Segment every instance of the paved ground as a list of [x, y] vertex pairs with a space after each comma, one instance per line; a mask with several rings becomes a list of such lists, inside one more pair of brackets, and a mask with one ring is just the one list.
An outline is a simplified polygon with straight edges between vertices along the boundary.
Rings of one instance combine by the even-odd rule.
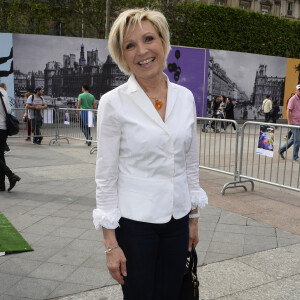
[[[38, 146], [19, 141], [9, 141], [12, 151], [7, 156], [7, 163], [22, 179], [11, 193], [0, 193], [0, 209], [36, 251], [0, 257], [0, 300], [25, 299], [48, 299], [62, 296], [66, 299], [121, 299], [120, 289], [110, 277], [106, 269], [101, 233], [94, 230], [91, 216], [95, 203], [95, 184], [93, 179], [96, 155], [89, 155], [89, 149], [81, 142], [71, 142], [68, 146], [63, 140], [60, 146], [46, 144]], [[198, 270], [201, 283], [201, 299], [299, 299], [300, 289], [300, 209], [299, 193], [291, 192], [277, 188], [256, 184], [254, 192], [245, 192], [240, 189], [229, 189], [223, 197], [220, 193], [223, 185], [232, 179], [226, 175], [201, 170], [201, 184], [208, 194], [210, 206], [202, 210], [199, 225], [200, 243], [197, 249], [199, 260]]]

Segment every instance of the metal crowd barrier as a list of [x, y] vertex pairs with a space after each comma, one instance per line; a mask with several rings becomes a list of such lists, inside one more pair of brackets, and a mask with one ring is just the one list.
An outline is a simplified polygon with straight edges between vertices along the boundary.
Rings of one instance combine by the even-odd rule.
[[[228, 182], [223, 186], [222, 193], [224, 195], [226, 189], [231, 188], [241, 187], [247, 190], [245, 183], [251, 183], [251, 190], [254, 190], [254, 181], [289, 189], [296, 191], [300, 191], [300, 164], [293, 162], [293, 146], [284, 153], [285, 159], [281, 158], [278, 152], [279, 148], [286, 142], [284, 139], [289, 129], [294, 128], [300, 129], [299, 126], [292, 126], [280, 124], [253, 122], [245, 122], [240, 128], [234, 120], [206, 118], [198, 117], [199, 135], [199, 168], [205, 169], [233, 176], [233, 180]], [[64, 138], [69, 144], [69, 140], [74, 140], [81, 141], [85, 143], [96, 143], [97, 110], [82, 110], [67, 108], [48, 108], [43, 111], [43, 124], [41, 130], [41, 135], [45, 138], [49, 138], [43, 141], [45, 142], [49, 140], [49, 145], [57, 143]], [[272, 155], [269, 156], [257, 154], [261, 136], [261, 126], [275, 128], [272, 138]], [[9, 138], [20, 139], [25, 139], [29, 137], [27, 133], [27, 123], [22, 122], [22, 118], [25, 110], [20, 108], [16, 108], [11, 111], [20, 121], [20, 130], [19, 134]], [[91, 154], [98, 148], [95, 146], [90, 149]], [[89, 138], [85, 137], [89, 131]]]
[[97, 110], [87, 109], [58, 108], [57, 113], [57, 117], [58, 133], [56, 137], [49, 142], [52, 143], [57, 143], [59, 140], [64, 139], [69, 143], [69, 140], [76, 140], [85, 142], [86, 144], [90, 142], [92, 143], [96, 143]]
[[[241, 129], [241, 131], [240, 165], [239, 166], [238, 181], [246, 179], [268, 184], [279, 187], [285, 188], [296, 191], [300, 191], [300, 164], [293, 160], [293, 145], [288, 151], [287, 146], [283, 147], [288, 140], [284, 138], [290, 129], [294, 128], [300, 130], [300, 126], [285, 125], [280, 124], [249, 122], [244, 123]], [[272, 139], [271, 152], [273, 152], [273, 156], [259, 155], [255, 153], [259, 150], [258, 145], [261, 141], [261, 124], [266, 127], [275, 126], [274, 135], [270, 138]], [[279, 150], [282, 146], [285, 150], [283, 154], [284, 159], [280, 157]]]
[[[46, 140], [50, 145], [59, 143], [60, 140], [66, 140], [69, 144], [69, 140], [77, 140], [92, 144], [96, 143], [97, 110], [76, 109], [66, 108], [47, 108], [42, 111], [43, 121], [40, 131], [43, 138], [47, 138]], [[31, 138], [31, 142], [34, 137], [39, 137], [34, 135], [35, 129], [34, 122], [31, 120], [24, 122], [22, 121], [25, 110], [24, 108], [13, 108], [12, 112], [18, 119], [20, 123], [20, 130], [18, 134], [8, 138], [13, 139], [24, 139]], [[32, 127], [29, 135], [28, 133], [28, 126]], [[94, 147], [91, 148], [91, 154], [95, 151]]]
[[[209, 170], [233, 176], [233, 179], [224, 190], [228, 188], [242, 187], [247, 191], [247, 187], [243, 184], [246, 182], [250, 182], [253, 190], [254, 186], [252, 181], [247, 179], [241, 180], [238, 176], [238, 163], [239, 127], [236, 121], [232, 120], [208, 118], [201, 117], [197, 118], [199, 127], [200, 124], [200, 131], [199, 141], [200, 145], [199, 150], [199, 167], [203, 169]], [[223, 189], [221, 194], [224, 194]]]
[[[280, 124], [252, 122], [245, 122], [240, 128], [235, 121], [220, 119], [202, 118], [198, 118], [198, 125], [200, 125], [199, 144], [200, 142], [199, 155], [199, 168], [210, 170], [233, 176], [233, 180], [225, 184], [221, 192], [224, 196], [226, 189], [230, 188], [243, 187], [246, 191], [247, 189], [244, 183], [250, 183], [252, 192], [254, 189], [254, 181], [289, 189], [296, 191], [300, 191], [300, 165], [293, 161], [293, 147], [284, 152], [285, 159], [281, 158], [278, 151], [285, 143], [284, 137], [291, 128], [299, 128], [299, 126], [292, 126]], [[259, 146], [262, 136], [261, 125], [270, 130], [271, 144], [268, 144], [269, 150], [263, 154]], [[235, 132], [231, 124], [235, 125], [237, 130]]]
[[[58, 134], [58, 128], [56, 120], [57, 118], [57, 113], [56, 109], [52, 108], [47, 108], [42, 111], [43, 121], [41, 128], [41, 135], [44, 137], [56, 137]], [[12, 114], [17, 117], [18, 121], [19, 119], [20, 125], [19, 123], [20, 130], [18, 134], [8, 138], [12, 139], [33, 139], [35, 130], [35, 125], [29, 118], [29, 121], [23, 122], [23, 116], [25, 112], [25, 108], [12, 108]], [[32, 129], [28, 133], [28, 127]]]

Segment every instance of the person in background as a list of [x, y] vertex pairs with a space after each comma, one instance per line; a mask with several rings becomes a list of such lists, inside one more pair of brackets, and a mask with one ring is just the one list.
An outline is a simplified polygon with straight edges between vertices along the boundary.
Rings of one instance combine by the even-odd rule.
[[[226, 104], [226, 100], [225, 96], [221, 95], [220, 98], [220, 102], [219, 109], [221, 112], [221, 118], [224, 119], [226, 118], [225, 113]], [[225, 130], [225, 126], [224, 122], [221, 122], [221, 129], [224, 130]]]
[[[227, 103], [225, 109], [225, 118], [228, 120], [234, 120], [234, 106], [232, 102], [232, 99], [229, 97], [227, 97], [226, 102]], [[236, 127], [234, 123], [226, 123], [226, 125], [225, 129], [231, 124], [234, 130], [236, 130]]]
[[224, 110], [226, 106], [226, 100], [225, 96], [221, 95], [220, 98], [220, 102], [219, 109], [222, 109], [224, 112]]
[[[4, 151], [4, 155], [5, 155], [10, 152], [11, 152], [11, 151], [6, 141]], [[5, 83], [0, 83], [0, 87], [3, 89], [7, 92], [7, 87]]]
[[[287, 134], [284, 138], [285, 140], [289, 140], [290, 139], [292, 135], [292, 131], [290, 129]], [[293, 95], [294, 97], [295, 93], [291, 93], [291, 95], [289, 99], [287, 100], [286, 109], [287, 109], [289, 101], [292, 97]]]
[[[92, 94], [89, 93], [89, 86], [87, 85], [82, 85], [82, 93], [78, 96], [77, 109], [78, 109], [77, 114], [77, 119], [79, 119], [79, 109], [92, 109], [96, 109], [95, 98]], [[82, 110], [80, 113], [80, 127], [82, 131], [86, 138], [86, 142], [85, 143], [89, 146], [91, 145], [91, 141], [92, 139], [90, 131], [90, 127], [88, 125], [88, 111], [86, 110]]]
[[[300, 85], [299, 83], [296, 87], [296, 91], [295, 95], [290, 98], [288, 104], [287, 109], [287, 113], [288, 125], [298, 125], [299, 128], [300, 126]], [[294, 144], [293, 158], [293, 162], [298, 163], [300, 162], [299, 158], [300, 138], [300, 129], [296, 128], [291, 128], [292, 134], [292, 138], [289, 139], [288, 142], [279, 149], [279, 153], [281, 157], [281, 158], [285, 159], [284, 155], [283, 157], [283, 152], [285, 151]]]
[[[213, 102], [212, 110], [213, 114], [212, 115], [213, 118], [217, 118], [217, 113], [219, 109], [220, 105], [220, 101], [218, 96], [216, 96]], [[216, 127], [216, 123], [214, 120], [211, 124], [211, 128], [215, 129]]]
[[276, 100], [273, 102], [272, 115], [269, 116], [272, 118], [273, 123], [276, 123], [279, 117], [280, 107], [279, 109], [278, 101]]
[[5, 110], [3, 106], [3, 104], [4, 103], [7, 113], [10, 114], [11, 112], [11, 108], [10, 108], [8, 96], [6, 90], [2, 87], [0, 85], [0, 191], [4, 191], [6, 190], [5, 181], [5, 175], [8, 178], [10, 185], [8, 189], [8, 192], [12, 190], [12, 189], [21, 178], [12, 172], [8, 166], [7, 167], [4, 155], [4, 154], [8, 133], [7, 134], [6, 119], [6, 115]]
[[26, 103], [26, 108], [29, 109], [29, 114], [31, 122], [31, 126], [32, 126], [34, 132], [33, 143], [34, 144], [40, 145], [43, 138], [40, 130], [42, 126], [43, 120], [42, 110], [46, 109], [47, 105], [42, 97], [43, 91], [41, 87], [36, 87], [34, 90], [34, 95], [29, 96]]
[[264, 113], [265, 118], [265, 122], [269, 122], [270, 118], [270, 112], [272, 108], [272, 101], [270, 99], [270, 95], [267, 95], [265, 100], [263, 101], [262, 105], [262, 109]]
[[[26, 107], [25, 106], [25, 111], [23, 117], [23, 121], [27, 123], [27, 139], [26, 137], [25, 141], [31, 141], [31, 130], [32, 132], [30, 117], [28, 112], [28, 108]], [[24, 97], [26, 101], [26, 103], [28, 98], [31, 94], [30, 92], [26, 92], [28, 93], [25, 93]]]
[[[219, 106], [219, 97], [215, 97], [215, 99], [213, 101], [211, 110], [212, 112], [211, 118], [216, 118], [216, 111], [218, 110]], [[202, 132], [205, 132], [206, 131], [206, 127], [209, 125], [210, 121], [206, 121], [203, 125], [202, 128]], [[212, 121], [211, 124], [211, 128], [214, 129], [215, 129], [215, 121]]]
[[207, 204], [207, 196], [199, 184], [199, 164], [196, 110], [194, 97], [191, 91], [186, 88], [171, 82], [163, 71], [166, 67], [166, 60], [171, 48], [167, 21], [163, 14], [157, 11], [142, 9], [131, 9], [121, 13], [112, 26], [108, 42], [110, 54], [121, 70], [131, 76], [127, 82], [102, 96], [98, 109], [97, 138], [97, 154], [95, 178], [96, 182], [96, 209], [92, 212], [96, 229], [102, 229], [108, 269], [112, 277], [121, 284], [125, 300], [173, 300], [178, 299], [185, 269], [188, 250], [199, 243], [198, 226], [199, 209]]

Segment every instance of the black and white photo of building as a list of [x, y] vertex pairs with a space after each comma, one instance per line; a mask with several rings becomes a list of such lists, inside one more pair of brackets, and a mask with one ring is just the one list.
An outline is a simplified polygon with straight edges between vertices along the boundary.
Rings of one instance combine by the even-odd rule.
[[41, 86], [44, 90], [44, 97], [49, 106], [60, 106], [75, 107], [78, 95], [81, 93], [81, 88], [82, 84], [88, 84], [91, 92], [98, 101], [103, 94], [127, 81], [128, 77], [121, 72], [110, 56], [107, 47], [107, 40], [74, 38], [70, 37], [42, 36], [36, 35], [20, 35], [18, 34], [14, 36], [14, 43], [16, 51], [14, 54], [15, 59], [14, 74], [16, 107], [22, 107], [25, 105], [23, 97], [25, 92], [31, 91], [37, 86]]
[[209, 114], [212, 106], [212, 102], [216, 96], [220, 96], [231, 97], [235, 106], [235, 119], [261, 119], [264, 117], [260, 115], [261, 105], [267, 94], [270, 94], [272, 101], [278, 100], [282, 111], [286, 68], [286, 58], [236, 52], [219, 50], [210, 50], [210, 58], [209, 63], [207, 108]]
[[253, 89], [252, 98], [252, 104], [256, 107], [260, 107], [263, 101], [267, 95], [270, 95], [272, 101], [277, 100], [281, 107], [283, 105], [284, 95], [285, 77], [269, 76], [267, 70], [267, 65], [260, 64], [256, 72], [256, 75]]

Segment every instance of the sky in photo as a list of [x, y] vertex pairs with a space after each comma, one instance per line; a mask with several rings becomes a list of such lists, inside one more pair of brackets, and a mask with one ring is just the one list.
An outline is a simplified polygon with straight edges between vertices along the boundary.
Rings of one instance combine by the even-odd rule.
[[87, 51], [98, 50], [99, 62], [105, 63], [108, 53], [107, 40], [71, 37], [52, 36], [40, 35], [34, 35], [14, 34], [13, 38], [14, 52], [14, 69], [22, 72], [26, 74], [32, 70], [35, 72], [39, 70], [44, 71], [46, 64], [51, 61], [63, 62], [63, 55], [75, 54], [77, 63], [80, 57], [80, 53], [82, 42], [84, 45], [84, 49], [85, 59], [87, 59]]

